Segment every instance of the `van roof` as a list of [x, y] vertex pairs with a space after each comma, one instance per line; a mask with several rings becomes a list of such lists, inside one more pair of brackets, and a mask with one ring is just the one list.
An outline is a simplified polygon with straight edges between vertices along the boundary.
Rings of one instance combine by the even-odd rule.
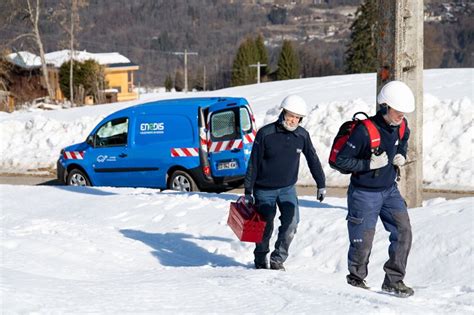
[[[196, 98], [191, 98], [169, 99], [150, 102], [142, 104], [138, 104], [134, 106], [123, 109], [114, 113], [109, 116], [118, 116], [130, 111], [137, 112], [153, 112], [156, 110], [160, 110], [160, 112], [167, 112], [174, 113], [184, 111], [192, 111], [194, 114], [198, 107], [206, 108], [213, 105], [219, 104], [231, 106], [247, 105], [248, 103], [245, 98], [237, 97], [194, 97]], [[163, 107], [169, 105], [169, 108]]]

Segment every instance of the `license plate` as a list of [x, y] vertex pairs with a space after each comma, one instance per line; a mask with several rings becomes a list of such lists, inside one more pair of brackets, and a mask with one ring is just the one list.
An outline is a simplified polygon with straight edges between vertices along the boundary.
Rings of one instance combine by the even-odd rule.
[[223, 162], [218, 164], [217, 169], [219, 170], [236, 169], [237, 167], [237, 162], [235, 161], [231, 161], [229, 162]]

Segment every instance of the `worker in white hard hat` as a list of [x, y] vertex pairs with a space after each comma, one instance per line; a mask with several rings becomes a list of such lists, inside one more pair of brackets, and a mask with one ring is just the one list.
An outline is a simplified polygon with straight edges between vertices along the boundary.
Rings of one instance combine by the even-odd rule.
[[[254, 252], [254, 261], [256, 269], [264, 269], [285, 270], [283, 263], [287, 260], [289, 247], [295, 234], [299, 220], [298, 198], [295, 187], [298, 177], [299, 164], [301, 153], [305, 155], [310, 171], [317, 185], [317, 199], [322, 202], [326, 194], [324, 173], [308, 132], [300, 125], [307, 113], [307, 108], [305, 100], [297, 95], [288, 95], [281, 103], [281, 112], [278, 120], [263, 127], [257, 132], [248, 166], [245, 181], [245, 198], [247, 203], [255, 203], [257, 210], [267, 222], [262, 241], [256, 244]], [[270, 251], [269, 243], [273, 230], [273, 222], [277, 212], [277, 205], [280, 213], [280, 225], [277, 242], [268, 262], [267, 255]]]
[[346, 278], [348, 283], [353, 286], [368, 289], [364, 279], [368, 273], [368, 264], [377, 221], [379, 216], [386, 230], [390, 233], [389, 259], [384, 266], [385, 276], [382, 286], [382, 290], [406, 297], [414, 294], [414, 290], [404, 284], [403, 280], [405, 276], [407, 261], [411, 246], [412, 236], [410, 221], [405, 202], [399, 191], [396, 181], [397, 175], [397, 167], [405, 165], [409, 133], [405, 114], [415, 110], [415, 101], [413, 93], [407, 85], [400, 81], [391, 81], [382, 87], [377, 97], [377, 101], [381, 108], [376, 115], [370, 118], [377, 128], [380, 134], [380, 145], [377, 153], [371, 150], [370, 139], [363, 124], [358, 124], [337, 156], [336, 165], [352, 174], [348, 192], [348, 211], [347, 220], [350, 243], [348, 257], [348, 265], [349, 273]]

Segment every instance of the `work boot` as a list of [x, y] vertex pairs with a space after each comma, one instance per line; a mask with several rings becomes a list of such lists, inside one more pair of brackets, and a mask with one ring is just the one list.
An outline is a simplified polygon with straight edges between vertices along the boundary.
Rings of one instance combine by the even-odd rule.
[[403, 297], [408, 297], [413, 295], [414, 294], [414, 290], [410, 287], [406, 286], [402, 280], [392, 283], [386, 283], [384, 282], [382, 286], [382, 290], [386, 292], [393, 293], [398, 296]]
[[268, 266], [266, 261], [262, 262], [258, 262], [257, 261], [253, 262], [255, 263], [255, 269], [268, 269]]
[[365, 281], [354, 276], [349, 274], [349, 275], [346, 276], [347, 283], [355, 287], [361, 288], [364, 289], [370, 289], [366, 284], [366, 282]]
[[270, 261], [270, 269], [275, 270], [285, 271], [285, 267], [284, 267], [283, 263], [272, 261]]

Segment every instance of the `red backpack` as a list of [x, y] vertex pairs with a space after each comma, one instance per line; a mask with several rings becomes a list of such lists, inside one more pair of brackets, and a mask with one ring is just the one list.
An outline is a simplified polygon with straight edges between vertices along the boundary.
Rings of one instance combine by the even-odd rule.
[[[366, 113], [362, 112], [358, 112], [353, 115], [352, 120], [344, 122], [341, 126], [333, 142], [330, 153], [329, 159], [329, 163], [330, 167], [338, 171], [343, 174], [350, 174], [351, 172], [340, 168], [336, 166], [336, 162], [337, 156], [340, 151], [346, 143], [356, 126], [361, 123], [364, 125], [368, 132], [370, 140], [371, 147], [371, 151], [376, 154], [378, 154], [378, 150], [381, 143], [380, 134], [376, 126]], [[406, 122], [404, 118], [399, 128], [399, 139], [402, 139], [404, 135], [406, 127]], [[360, 120], [356, 116], [360, 114], [365, 115], [365, 119]]]

